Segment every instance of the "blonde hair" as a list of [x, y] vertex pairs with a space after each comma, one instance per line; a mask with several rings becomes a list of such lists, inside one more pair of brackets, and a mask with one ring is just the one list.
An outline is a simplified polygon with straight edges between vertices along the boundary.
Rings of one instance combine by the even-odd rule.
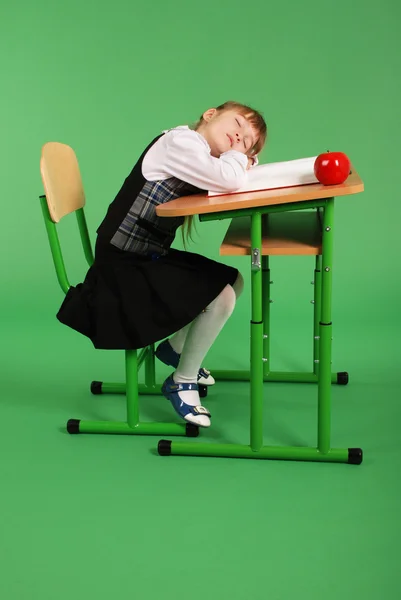
[[[267, 127], [264, 119], [261, 113], [246, 105], [233, 101], [228, 101], [216, 107], [216, 111], [219, 113], [230, 110], [237, 110], [241, 115], [245, 117], [258, 133], [258, 137], [254, 146], [250, 149], [249, 154], [258, 154], [262, 149], [266, 141], [267, 135]], [[181, 230], [184, 247], [186, 250], [186, 244], [190, 238], [193, 241], [192, 235], [194, 223], [194, 215], [185, 217]], [[192, 128], [196, 131], [204, 121], [202, 114], [199, 119]]]

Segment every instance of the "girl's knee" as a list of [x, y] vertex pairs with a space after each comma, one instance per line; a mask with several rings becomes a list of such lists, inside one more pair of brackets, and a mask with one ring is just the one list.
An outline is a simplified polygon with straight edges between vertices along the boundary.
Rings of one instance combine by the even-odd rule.
[[232, 286], [228, 284], [211, 304], [216, 311], [229, 315], [233, 312], [235, 306], [236, 300], [236, 295], [234, 290]]
[[239, 271], [238, 270], [238, 275], [232, 287], [233, 287], [237, 299], [238, 299], [242, 292], [244, 287], [244, 281], [243, 277]]

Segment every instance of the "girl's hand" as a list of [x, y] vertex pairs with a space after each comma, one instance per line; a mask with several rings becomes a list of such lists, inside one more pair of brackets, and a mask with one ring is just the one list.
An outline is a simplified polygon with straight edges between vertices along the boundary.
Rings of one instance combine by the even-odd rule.
[[257, 157], [256, 155], [249, 157], [248, 155], [248, 159], [247, 170], [249, 169], [256, 164], [257, 164]]

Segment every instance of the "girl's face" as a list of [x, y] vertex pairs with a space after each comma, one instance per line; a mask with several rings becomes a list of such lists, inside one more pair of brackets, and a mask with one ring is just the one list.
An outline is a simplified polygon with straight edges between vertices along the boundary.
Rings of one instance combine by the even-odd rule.
[[258, 138], [257, 132], [250, 124], [244, 116], [235, 110], [228, 110], [218, 113], [216, 109], [212, 108], [207, 111], [203, 114], [203, 121], [197, 130], [207, 141], [211, 149], [211, 155], [217, 158], [223, 153], [230, 150], [236, 150], [249, 156], [253, 155], [251, 151], [255, 144]]

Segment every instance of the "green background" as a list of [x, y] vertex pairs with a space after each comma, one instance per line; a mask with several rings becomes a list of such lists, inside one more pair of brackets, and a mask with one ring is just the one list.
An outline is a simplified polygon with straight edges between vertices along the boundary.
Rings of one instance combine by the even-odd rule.
[[[397, 1], [324, 3], [316, 0], [277, 2], [167, 2], [139, 3], [117, 0], [112, 3], [71, 0], [65, 3], [25, 0], [0, 5], [0, 157], [2, 187], [0, 253], [2, 332], [0, 550], [0, 594], [6, 600], [122, 597], [232, 600], [258, 599], [396, 599], [401, 596], [399, 499], [401, 390], [400, 363], [400, 205], [398, 197], [400, 118], [400, 5]], [[229, 99], [248, 103], [264, 113], [270, 134], [261, 162], [313, 156], [328, 149], [346, 151], [365, 184], [365, 193], [336, 201], [333, 309], [333, 370], [350, 372], [349, 387], [333, 387], [333, 447], [361, 446], [365, 454], [363, 466], [197, 458], [159, 458], [155, 453], [157, 439], [110, 436], [68, 436], [64, 425], [69, 417], [93, 419], [124, 418], [123, 397], [91, 397], [88, 385], [91, 379], [117, 381], [123, 378], [123, 352], [95, 352], [87, 340], [59, 324], [54, 317], [62, 298], [53, 270], [38, 198], [43, 191], [39, 171], [40, 147], [49, 140], [70, 144], [78, 156], [87, 197], [87, 217], [92, 236], [111, 200], [147, 142], [165, 128], [195, 121], [205, 109]], [[305, 371], [311, 366], [313, 259], [279, 257], [272, 260], [272, 368]], [[265, 387], [265, 438], [268, 443], [297, 445], [316, 444], [316, 386], [273, 384]], [[249, 259], [223, 259], [241, 269], [247, 285], [235, 311], [207, 357], [205, 367], [243, 369], [249, 364]], [[247, 442], [249, 384], [223, 383], [211, 393], [207, 405], [213, 411], [213, 427], [202, 437], [217, 441]], [[71, 282], [79, 282], [85, 273], [73, 219], [65, 219], [60, 228]], [[217, 259], [227, 222], [200, 224], [191, 249]], [[170, 420], [172, 413], [160, 397], [143, 401], [143, 418]]]

